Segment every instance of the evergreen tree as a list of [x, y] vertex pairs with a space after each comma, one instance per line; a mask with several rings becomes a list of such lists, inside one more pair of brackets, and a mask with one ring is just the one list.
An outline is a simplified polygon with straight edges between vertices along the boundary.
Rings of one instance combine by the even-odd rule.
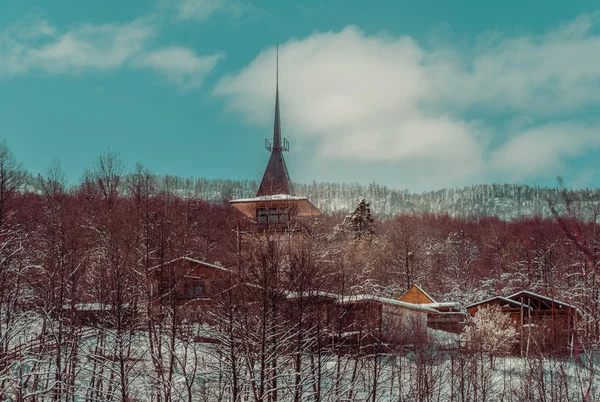
[[374, 222], [369, 203], [363, 197], [357, 205], [353, 212], [345, 217], [341, 225], [336, 226], [336, 231], [350, 234], [353, 237], [358, 239], [364, 236], [374, 235]]

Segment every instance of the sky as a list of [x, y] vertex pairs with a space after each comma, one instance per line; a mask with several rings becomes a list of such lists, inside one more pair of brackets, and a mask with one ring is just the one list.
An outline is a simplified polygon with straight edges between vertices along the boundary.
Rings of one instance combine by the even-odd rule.
[[330, 0], [326, 1], [150, 0], [71, 1], [67, 0], [0, 0], [0, 135], [15, 156], [32, 174], [43, 173], [54, 159], [59, 159], [70, 183], [75, 184], [98, 156], [109, 151], [117, 153], [130, 171], [138, 161], [155, 173], [199, 178], [260, 179], [269, 158], [263, 141], [272, 135], [274, 110], [276, 46], [279, 42], [279, 81], [283, 135], [291, 144], [286, 159], [292, 180], [307, 183], [314, 181], [377, 183], [400, 189], [422, 191], [484, 183], [517, 183], [555, 187], [559, 175], [567, 188], [600, 187], [600, 7], [596, 1], [565, 2], [560, 0], [483, 2], [479, 0], [447, 1], [378, 1]]

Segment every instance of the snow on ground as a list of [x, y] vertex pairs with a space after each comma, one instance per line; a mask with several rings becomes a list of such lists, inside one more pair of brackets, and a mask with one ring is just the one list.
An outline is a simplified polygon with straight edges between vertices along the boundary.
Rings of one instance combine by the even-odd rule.
[[[503, 357], [490, 361], [488, 356], [476, 354], [462, 354], [455, 351], [422, 346], [394, 354], [353, 354], [351, 350], [345, 355], [339, 356], [331, 351], [317, 355], [302, 354], [303, 400], [313, 400], [315, 372], [309, 368], [320, 357], [321, 368], [321, 401], [360, 400], [370, 399], [375, 391], [377, 401], [447, 401], [451, 400], [478, 401], [488, 400], [525, 401], [541, 400], [554, 401], [583, 401], [583, 395], [591, 381], [590, 400], [600, 400], [600, 372], [590, 371], [589, 362], [579, 363], [572, 360]], [[169, 351], [172, 346], [175, 353], [173, 380], [168, 384], [173, 400], [188, 400], [188, 394], [195, 400], [206, 402], [218, 401], [220, 396], [227, 400], [231, 373], [220, 357], [225, 350], [216, 344], [195, 342], [177, 339], [172, 345], [166, 331], [160, 339], [163, 354], [160, 360], [164, 368], [169, 366]], [[78, 345], [75, 387], [76, 401], [91, 400], [104, 400], [112, 395], [119, 401], [120, 377], [118, 354], [118, 338], [115, 331], [86, 328]], [[38, 400], [51, 400], [50, 390], [54, 387], [56, 349], [50, 348], [41, 352], [32, 349], [0, 375], [13, 400], [19, 389], [26, 395], [37, 395]], [[125, 364], [131, 401], [152, 401], [157, 399], [158, 385], [157, 370], [152, 362], [147, 331], [136, 331], [123, 338], [131, 357]], [[281, 349], [278, 361], [278, 401], [293, 401], [293, 386], [295, 379], [294, 354]], [[236, 357], [240, 359], [239, 374], [240, 387], [252, 402], [252, 382], [258, 378], [257, 365], [251, 372], [246, 348], [240, 348]], [[428, 329], [429, 336], [434, 343], [449, 347], [458, 341], [459, 335]], [[40, 320], [31, 318], [30, 331], [24, 331], [20, 342], [31, 342], [42, 328]], [[197, 326], [193, 330], [195, 336], [210, 338], [215, 336], [214, 328]]]

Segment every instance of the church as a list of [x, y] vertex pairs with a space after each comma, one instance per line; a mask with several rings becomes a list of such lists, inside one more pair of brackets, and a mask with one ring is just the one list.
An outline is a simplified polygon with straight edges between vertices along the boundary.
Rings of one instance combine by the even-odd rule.
[[294, 188], [286, 164], [283, 153], [289, 150], [289, 143], [281, 134], [280, 104], [279, 97], [278, 62], [277, 57], [275, 106], [273, 136], [271, 140], [265, 139], [265, 148], [271, 153], [255, 198], [239, 199], [230, 201], [231, 205], [252, 221], [254, 230], [258, 233], [280, 234], [287, 233], [300, 233], [304, 232], [301, 218], [319, 216], [322, 212], [306, 197], [294, 195]]

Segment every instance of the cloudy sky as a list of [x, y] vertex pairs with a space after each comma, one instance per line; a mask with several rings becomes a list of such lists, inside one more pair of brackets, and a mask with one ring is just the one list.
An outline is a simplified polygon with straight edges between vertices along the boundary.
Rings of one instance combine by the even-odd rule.
[[293, 181], [318, 181], [373, 182], [418, 191], [480, 183], [511, 182], [555, 186], [560, 175], [568, 187], [600, 187], [600, 11], [596, 1], [512, 1], [365, 1], [339, 0], [294, 2], [221, 0], [91, 1], [0, 0], [0, 134], [18, 159], [33, 173], [43, 172], [53, 158], [58, 158], [73, 184], [95, 157], [108, 149], [118, 153], [130, 169], [139, 161], [156, 173], [191, 177], [259, 179], [269, 156], [262, 146], [272, 131], [275, 82], [275, 44], [279, 42], [280, 88], [283, 132], [292, 145], [287, 159]]

